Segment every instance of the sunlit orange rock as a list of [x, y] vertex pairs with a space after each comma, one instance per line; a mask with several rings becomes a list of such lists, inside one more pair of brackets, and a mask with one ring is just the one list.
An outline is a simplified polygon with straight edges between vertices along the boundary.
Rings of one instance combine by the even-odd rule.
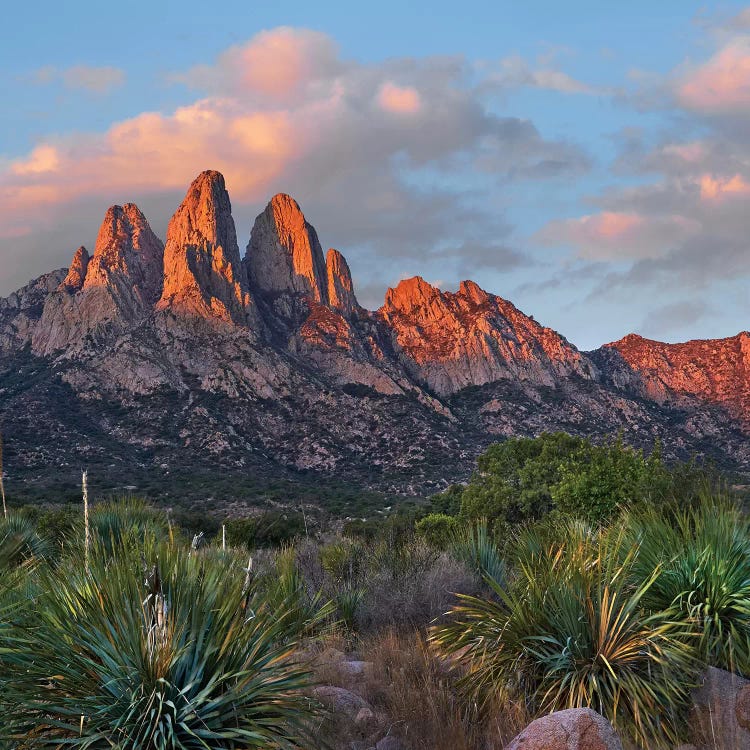
[[64, 283], [46, 299], [42, 316], [32, 335], [32, 348], [36, 353], [45, 354], [63, 350], [78, 351], [91, 340], [102, 341], [125, 331], [151, 312], [154, 303], [160, 294], [163, 244], [152, 231], [144, 215], [133, 203], [109, 208], [100, 228], [93, 254], [86, 264], [87, 252], [81, 248], [76, 253]]
[[326, 261], [328, 296], [330, 305], [336, 308], [346, 315], [350, 314], [360, 309], [355, 294], [350, 270], [345, 257], [337, 250], [332, 248], [327, 252]]
[[685, 397], [696, 398], [723, 406], [733, 416], [746, 421], [750, 420], [750, 333], [744, 331], [732, 337], [720, 339], [696, 340], [672, 344], [655, 341], [631, 334], [602, 348], [616, 351], [629, 368], [640, 377], [645, 395], [660, 402], [679, 400]]
[[204, 171], [193, 181], [182, 203], [173, 216], [169, 224], [164, 254], [163, 290], [157, 306], [158, 310], [170, 310], [175, 314], [217, 319], [230, 324], [246, 325], [255, 316], [245, 274], [241, 261], [229, 196], [222, 175], [215, 171]]
[[98, 235], [95, 249], [87, 268], [83, 290], [105, 287], [116, 292], [121, 299], [129, 304], [132, 296], [134, 302], [143, 307], [151, 307], [159, 297], [161, 290], [161, 272], [163, 260], [164, 245], [151, 229], [144, 215], [135, 204], [128, 203], [123, 206], [113, 206], [108, 209]]
[[83, 287], [90, 258], [88, 251], [84, 246], [79, 247], [74, 256], [65, 279], [62, 283], [69, 291], [78, 291]]
[[276, 194], [256, 219], [247, 248], [245, 259], [251, 287], [265, 293], [279, 293], [288, 292], [302, 294], [319, 303], [328, 304], [327, 274], [321, 246], [316, 231], [306, 220], [297, 202], [287, 194]]
[[553, 385], [558, 378], [575, 374], [588, 379], [595, 375], [595, 370], [574, 346], [553, 330], [542, 326], [502, 298], [487, 293], [472, 281], [463, 281], [456, 293], [443, 292], [420, 277], [415, 277], [403, 281], [387, 292], [384, 305], [379, 312], [386, 324], [392, 329], [395, 345], [406, 367], [439, 394], [447, 395], [469, 385], [480, 385], [500, 379], [515, 378], [527, 380], [539, 385]]

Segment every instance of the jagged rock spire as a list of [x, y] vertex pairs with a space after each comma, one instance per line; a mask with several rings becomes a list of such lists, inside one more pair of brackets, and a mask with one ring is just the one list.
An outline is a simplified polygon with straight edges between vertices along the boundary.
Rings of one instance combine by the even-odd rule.
[[90, 258], [88, 251], [84, 246], [80, 246], [77, 250], [72, 260], [66, 276], [61, 285], [71, 292], [77, 292], [83, 287]]
[[248, 323], [248, 310], [251, 304], [244, 270], [241, 262], [229, 197], [223, 176], [218, 171], [204, 171], [193, 181], [182, 203], [170, 221], [164, 255], [164, 279], [159, 308], [204, 317], [212, 317], [240, 325]]
[[297, 202], [287, 194], [276, 194], [255, 221], [245, 258], [251, 288], [268, 293], [292, 292], [304, 295], [319, 303], [328, 304], [327, 273], [322, 251], [315, 229], [307, 222]]
[[346, 315], [360, 309], [359, 305], [354, 292], [351, 274], [347, 261], [338, 250], [332, 248], [327, 252], [326, 263], [329, 305], [338, 309]]
[[93, 255], [87, 265], [83, 290], [105, 287], [112, 293], [115, 299], [129, 307], [151, 307], [160, 296], [164, 246], [151, 229], [144, 215], [135, 204], [128, 203], [122, 206], [116, 205], [109, 208], [100, 228]]

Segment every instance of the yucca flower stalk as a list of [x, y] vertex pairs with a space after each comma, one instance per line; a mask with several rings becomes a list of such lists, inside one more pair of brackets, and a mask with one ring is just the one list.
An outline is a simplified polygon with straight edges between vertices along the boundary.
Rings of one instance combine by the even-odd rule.
[[4, 464], [3, 460], [4, 456], [4, 449], [2, 432], [0, 432], [0, 494], [2, 498], [3, 516], [7, 519], [8, 515], [4, 482]]
[[84, 540], [85, 560], [86, 570], [89, 566], [90, 546], [90, 533], [89, 510], [87, 470], [82, 471], [82, 491], [84, 510], [84, 532], [85, 536]]

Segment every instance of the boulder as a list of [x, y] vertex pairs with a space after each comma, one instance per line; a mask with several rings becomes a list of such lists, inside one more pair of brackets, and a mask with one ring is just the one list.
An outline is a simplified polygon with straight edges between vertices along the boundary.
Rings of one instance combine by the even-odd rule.
[[315, 688], [313, 692], [316, 698], [326, 705], [329, 706], [334, 713], [341, 713], [354, 722], [360, 714], [362, 709], [366, 709], [372, 714], [372, 708], [363, 698], [355, 693], [340, 687], [330, 686], [321, 686]]
[[616, 733], [608, 721], [601, 715], [589, 708], [577, 708], [556, 712], [535, 720], [512, 741], [508, 750], [622, 750], [622, 744]]
[[692, 693], [694, 706], [693, 721], [696, 740], [699, 745], [707, 744], [712, 750], [735, 750], [739, 748], [750, 748], [750, 681], [729, 672], [709, 666], [703, 676], [702, 685]]
[[399, 739], [392, 735], [388, 735], [376, 743], [375, 750], [403, 750], [403, 745]]

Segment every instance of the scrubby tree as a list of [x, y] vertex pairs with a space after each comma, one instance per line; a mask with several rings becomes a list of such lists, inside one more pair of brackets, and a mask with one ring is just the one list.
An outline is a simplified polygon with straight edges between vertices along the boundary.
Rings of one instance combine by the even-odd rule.
[[491, 446], [479, 457], [477, 470], [463, 493], [461, 503], [461, 515], [468, 519], [475, 520], [485, 518], [513, 523], [540, 517], [553, 508], [552, 488], [560, 479], [561, 468], [567, 460], [590, 445], [585, 439], [559, 432], [543, 434], [536, 438], [513, 438]]

